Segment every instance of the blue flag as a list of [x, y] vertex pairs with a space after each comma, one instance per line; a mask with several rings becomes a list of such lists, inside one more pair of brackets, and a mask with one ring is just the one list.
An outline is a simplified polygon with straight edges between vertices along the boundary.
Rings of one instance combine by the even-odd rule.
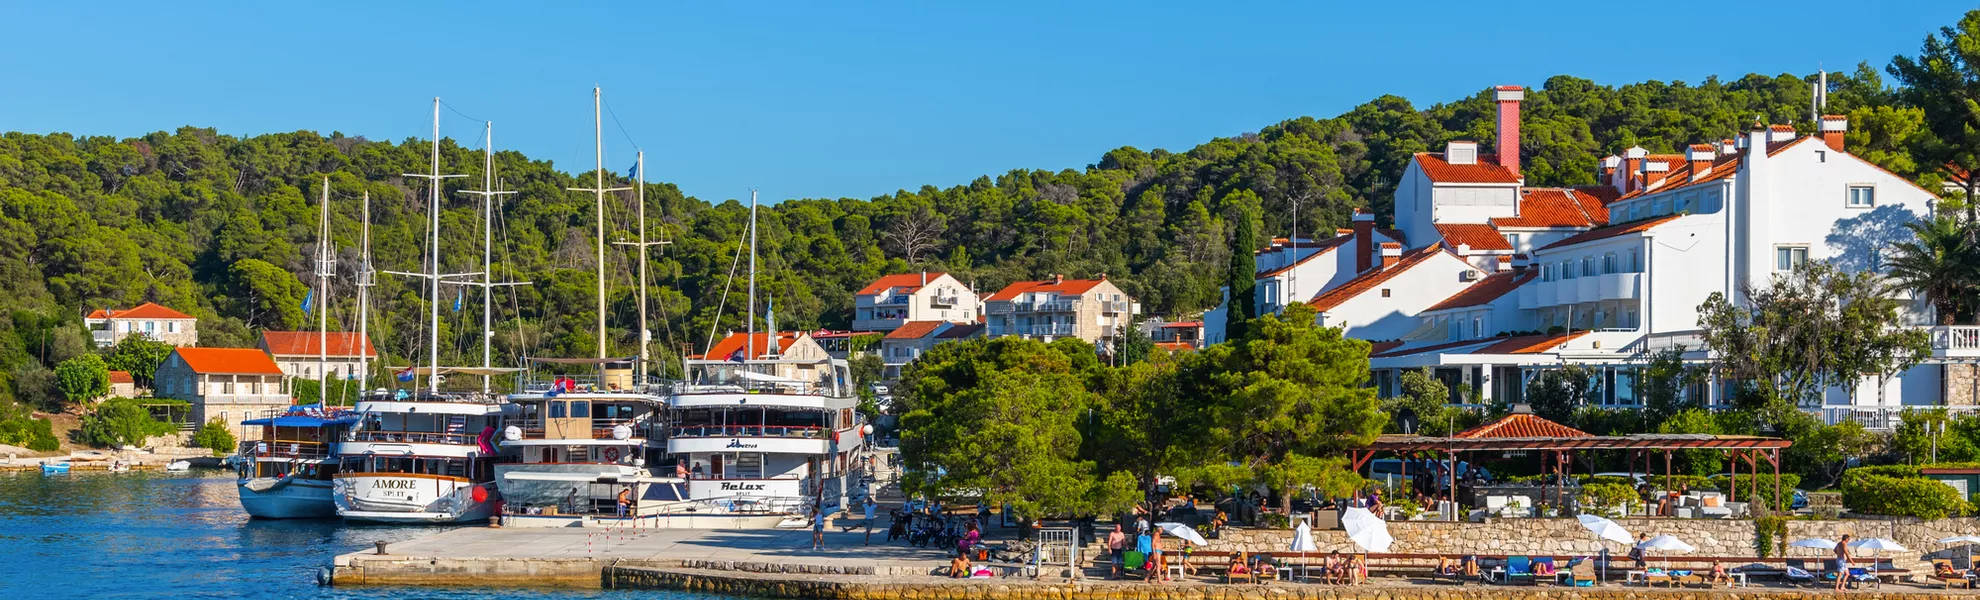
[[627, 177], [630, 178], [637, 179], [639, 176], [639, 164], [636, 162], [633, 167], [630, 168], [627, 173]]
[[312, 311], [313, 303], [314, 290], [312, 289], [307, 292], [305, 297], [301, 303], [301, 310], [307, 314]]
[[462, 303], [464, 296], [464, 290], [457, 293], [457, 297], [452, 308], [455, 312], [459, 312], [462, 308]]

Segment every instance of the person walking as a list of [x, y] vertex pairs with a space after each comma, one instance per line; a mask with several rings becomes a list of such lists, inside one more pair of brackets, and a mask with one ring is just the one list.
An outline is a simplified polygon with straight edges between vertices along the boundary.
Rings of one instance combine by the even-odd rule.
[[877, 507], [877, 503], [870, 497], [866, 497], [864, 503], [864, 517], [866, 530], [865, 545], [870, 545], [872, 531], [872, 527]]
[[1160, 529], [1149, 531], [1147, 538], [1149, 545], [1145, 567], [1144, 581], [1151, 582], [1159, 582], [1166, 578], [1163, 550], [1160, 539]]
[[1851, 536], [1845, 533], [1834, 547], [1837, 578], [1835, 590], [1839, 592], [1845, 591], [1851, 574], [1849, 566], [1849, 553], [1848, 544], [1851, 540]]
[[822, 549], [823, 536], [827, 518], [826, 514], [821, 507], [814, 507], [814, 517], [812, 543], [813, 541], [813, 550], [817, 551]]

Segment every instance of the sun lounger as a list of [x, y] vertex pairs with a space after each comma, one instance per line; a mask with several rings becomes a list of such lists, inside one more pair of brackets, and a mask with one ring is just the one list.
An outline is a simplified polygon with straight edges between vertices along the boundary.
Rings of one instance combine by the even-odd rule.
[[1954, 568], [1951, 561], [1940, 559], [1931, 561], [1935, 572], [1928, 576], [1930, 581], [1941, 583], [1945, 589], [1957, 587], [1972, 589], [1973, 580], [1966, 577], [1964, 573], [1956, 570], [1950, 575], [1941, 575], [1940, 571]]
[[1510, 556], [1506, 568], [1507, 583], [1517, 583], [1523, 579], [1530, 584], [1534, 582], [1534, 577], [1531, 567], [1531, 560], [1526, 556]]

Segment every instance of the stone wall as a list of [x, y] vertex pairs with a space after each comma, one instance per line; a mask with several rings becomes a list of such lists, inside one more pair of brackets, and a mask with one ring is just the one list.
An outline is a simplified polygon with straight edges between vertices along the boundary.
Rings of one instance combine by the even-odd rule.
[[[1484, 523], [1393, 521], [1388, 526], [1395, 541], [1390, 550], [1394, 553], [1449, 554], [1595, 554], [1605, 547], [1615, 556], [1627, 553], [1628, 545], [1598, 540], [1573, 518], [1549, 519], [1499, 519]], [[1819, 521], [1788, 520], [1788, 541], [1811, 537], [1835, 539], [1841, 535], [1890, 538], [1915, 551], [1907, 556], [1913, 562], [1926, 553], [1942, 550], [1935, 540], [1956, 535], [1980, 533], [1980, 519], [1960, 518], [1925, 521], [1914, 519], [1850, 519]], [[1699, 548], [1693, 555], [1717, 557], [1754, 557], [1755, 528], [1752, 520], [1634, 518], [1617, 520], [1618, 524], [1632, 532], [1674, 536]], [[1290, 547], [1291, 530], [1228, 529], [1204, 549], [1216, 551], [1281, 552]], [[1360, 551], [1341, 530], [1315, 530], [1313, 539], [1322, 552], [1356, 552]], [[1788, 557], [1822, 557], [1827, 551], [1789, 547]]]
[[[1128, 600], [1645, 600], [1653, 598], [1663, 600], [1813, 600], [1835, 598], [1834, 592], [1815, 589], [1688, 589], [1670, 590], [1612, 587], [1588, 588], [1472, 586], [1374, 585], [1345, 587], [1309, 585], [1217, 585], [1190, 583], [1158, 586], [1131, 582], [1046, 583], [1027, 580], [955, 580], [924, 578], [913, 580], [834, 580], [769, 578], [680, 572], [648, 568], [606, 567], [603, 577], [606, 588], [681, 591], [754, 598], [860, 600], [1068, 600], [1083, 599]], [[1882, 600], [1942, 600], [1950, 596], [1930, 591], [1890, 588], [1869, 596]]]
[[1955, 406], [1973, 406], [1980, 403], [1980, 365], [1966, 364], [1949, 364], [1941, 366], [1944, 404]]

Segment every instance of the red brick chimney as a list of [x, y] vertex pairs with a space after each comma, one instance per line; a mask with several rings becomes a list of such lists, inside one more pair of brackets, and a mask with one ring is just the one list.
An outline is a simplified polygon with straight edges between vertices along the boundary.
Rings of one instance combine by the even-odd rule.
[[1373, 234], [1374, 218], [1372, 214], [1363, 212], [1357, 209], [1353, 217], [1352, 224], [1356, 256], [1355, 273], [1366, 272], [1372, 266], [1373, 256], [1372, 236]]
[[1520, 104], [1524, 97], [1524, 87], [1513, 85], [1495, 87], [1494, 96], [1497, 106], [1497, 132], [1496, 148], [1498, 164], [1518, 175], [1521, 171], [1519, 150], [1520, 138]]
[[1054, 284], [1062, 284], [1064, 280], [1063, 275], [1055, 273], [1053, 276], [1053, 280]]
[[1625, 182], [1620, 192], [1626, 194], [1632, 192], [1637, 188], [1637, 179], [1642, 172], [1644, 159], [1647, 155], [1647, 151], [1638, 145], [1626, 150], [1624, 154], [1624, 176]]
[[1392, 268], [1399, 261], [1402, 251], [1401, 244], [1394, 242], [1384, 242], [1381, 246], [1381, 250], [1382, 269]]
[[1823, 115], [1820, 120], [1819, 132], [1827, 146], [1837, 152], [1844, 152], [1844, 136], [1847, 130], [1847, 117], [1840, 115]]

